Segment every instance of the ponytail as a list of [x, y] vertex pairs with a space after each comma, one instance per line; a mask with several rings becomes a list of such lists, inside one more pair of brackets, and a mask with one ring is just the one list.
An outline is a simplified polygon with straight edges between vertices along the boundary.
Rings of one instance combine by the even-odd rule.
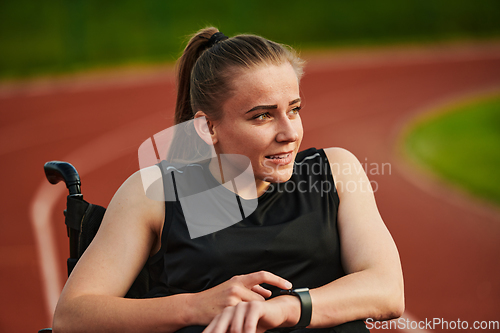
[[191, 103], [190, 90], [191, 72], [197, 60], [207, 47], [208, 41], [212, 35], [218, 32], [217, 28], [210, 27], [201, 30], [192, 36], [187, 45], [178, 63], [178, 89], [175, 113], [175, 125], [192, 119], [194, 115]]

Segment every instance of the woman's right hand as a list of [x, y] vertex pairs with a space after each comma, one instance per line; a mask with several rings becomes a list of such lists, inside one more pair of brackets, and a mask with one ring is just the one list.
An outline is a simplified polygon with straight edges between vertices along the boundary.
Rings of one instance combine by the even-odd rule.
[[227, 281], [212, 288], [196, 294], [192, 294], [188, 301], [192, 320], [188, 320], [195, 325], [207, 325], [228, 306], [236, 306], [239, 302], [263, 301], [272, 295], [271, 291], [259, 285], [263, 283], [275, 286], [282, 289], [292, 289], [292, 283], [272, 273], [266, 271], [262, 271], [244, 275], [235, 276]]

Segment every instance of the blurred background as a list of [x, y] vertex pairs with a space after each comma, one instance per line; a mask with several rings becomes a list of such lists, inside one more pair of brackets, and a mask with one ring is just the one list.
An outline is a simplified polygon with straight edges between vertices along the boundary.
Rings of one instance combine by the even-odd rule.
[[213, 2], [199, 0], [185, 1], [86, 1], [82, 0], [60, 1], [1, 0], [0, 5], [0, 78], [5, 79], [45, 74], [64, 73], [94, 68], [104, 68], [128, 65], [174, 62], [178, 58], [187, 37], [199, 28], [209, 25], [220, 27], [229, 36], [239, 33], [254, 33], [279, 42], [289, 44], [301, 50], [342, 47], [458, 41], [495, 38], [500, 34], [500, 3], [494, 0], [464, 1], [442, 0], [435, 1], [425, 0], [392, 1], [388, 0], [324, 1], [242, 1], [225, 0]]
[[[407, 306], [404, 320], [415, 321], [439, 317], [447, 320], [500, 321], [500, 245], [500, 180], [497, 171], [500, 157], [500, 2], [495, 0], [461, 1], [444, 0], [264, 1], [186, 1], [0, 0], [0, 155], [3, 162], [0, 171], [0, 300], [0, 332], [32, 332], [51, 325], [53, 308], [66, 277], [67, 240], [62, 213], [66, 191], [63, 185], [49, 186], [41, 168], [47, 160], [69, 160], [81, 173], [83, 194], [88, 201], [106, 206], [121, 183], [138, 168], [137, 149], [144, 140], [173, 124], [175, 89], [173, 66], [191, 34], [204, 27], [213, 25], [229, 36], [241, 33], [253, 33], [295, 47], [308, 62], [301, 86], [304, 103], [305, 148], [339, 146], [353, 151], [377, 186], [376, 196], [379, 209], [399, 248], [405, 275]], [[389, 172], [377, 168], [389, 162]], [[406, 325], [399, 325], [399, 331], [408, 330]]]

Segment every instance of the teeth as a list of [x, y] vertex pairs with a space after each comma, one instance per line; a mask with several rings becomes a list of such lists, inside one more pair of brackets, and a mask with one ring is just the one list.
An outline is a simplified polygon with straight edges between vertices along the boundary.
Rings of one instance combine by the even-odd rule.
[[267, 158], [272, 159], [282, 159], [286, 158], [289, 154], [282, 154], [284, 155], [279, 155], [267, 156]]

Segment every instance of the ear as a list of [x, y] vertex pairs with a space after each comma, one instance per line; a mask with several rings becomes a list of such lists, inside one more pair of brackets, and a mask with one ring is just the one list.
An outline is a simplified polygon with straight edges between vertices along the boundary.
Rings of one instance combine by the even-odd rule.
[[206, 114], [202, 111], [197, 111], [194, 117], [194, 126], [199, 136], [209, 145], [215, 145], [218, 141], [215, 129], [214, 122], [209, 119]]

